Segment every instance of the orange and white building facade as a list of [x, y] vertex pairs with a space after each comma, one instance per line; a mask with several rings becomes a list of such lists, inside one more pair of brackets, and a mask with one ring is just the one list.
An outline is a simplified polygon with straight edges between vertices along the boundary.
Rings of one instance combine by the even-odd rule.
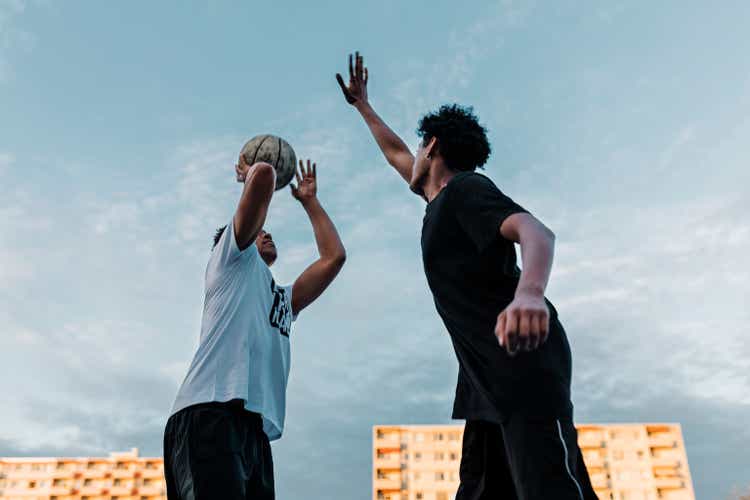
[[108, 457], [92, 458], [0, 458], [0, 500], [167, 500], [162, 458], [138, 457], [138, 450], [134, 448], [130, 452], [112, 453]]
[[[600, 500], [695, 500], [680, 424], [577, 424], [579, 444], [594, 488]], [[412, 425], [398, 426], [380, 425], [373, 428], [373, 500], [453, 500], [459, 484], [459, 469], [463, 432], [463, 425]]]

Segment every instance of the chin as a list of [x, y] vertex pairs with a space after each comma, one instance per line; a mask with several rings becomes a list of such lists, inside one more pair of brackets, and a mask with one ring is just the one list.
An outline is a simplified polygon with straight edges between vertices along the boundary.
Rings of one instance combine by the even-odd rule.
[[421, 182], [421, 179], [416, 180], [418, 181], [414, 181], [410, 182], [409, 186], [412, 192], [421, 196], [424, 196], [423, 186], [423, 182]]
[[268, 251], [270, 250], [266, 250], [262, 252], [261, 251], [261, 256], [264, 261], [269, 266], [271, 266], [277, 259], [277, 252], [274, 250]]

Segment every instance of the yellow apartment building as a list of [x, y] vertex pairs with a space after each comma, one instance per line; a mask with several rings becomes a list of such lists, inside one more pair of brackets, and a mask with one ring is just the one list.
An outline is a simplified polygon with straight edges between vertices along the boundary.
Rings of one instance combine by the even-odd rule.
[[163, 459], [139, 457], [137, 447], [128, 452], [112, 453], [107, 457], [61, 458], [0, 458], [0, 500], [166, 500], [166, 488], [163, 473]]
[[[577, 424], [579, 444], [594, 488], [600, 500], [695, 500], [680, 424]], [[463, 425], [377, 425], [373, 429], [373, 500], [452, 500], [458, 487]]]

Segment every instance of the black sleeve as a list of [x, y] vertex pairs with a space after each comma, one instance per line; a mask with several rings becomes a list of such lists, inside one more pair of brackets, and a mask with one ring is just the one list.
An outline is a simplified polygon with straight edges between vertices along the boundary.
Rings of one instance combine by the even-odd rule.
[[500, 236], [500, 226], [507, 217], [516, 213], [527, 213], [526, 210], [500, 191], [490, 179], [480, 174], [472, 173], [458, 180], [451, 194], [452, 202], [458, 223], [469, 236], [480, 252], [484, 250]]

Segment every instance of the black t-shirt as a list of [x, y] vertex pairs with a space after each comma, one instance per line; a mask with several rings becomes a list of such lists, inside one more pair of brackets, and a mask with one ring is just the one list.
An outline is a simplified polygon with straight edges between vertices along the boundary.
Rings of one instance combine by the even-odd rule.
[[572, 410], [570, 399], [571, 356], [567, 339], [552, 303], [547, 302], [550, 312], [550, 330], [547, 342], [535, 351], [519, 353], [512, 357], [500, 346], [494, 333], [497, 316], [513, 299], [520, 275], [513, 242], [502, 237], [499, 226], [510, 215], [526, 211], [499, 190], [489, 178], [475, 172], [463, 172], [454, 176], [439, 194], [427, 205], [421, 240], [425, 273], [438, 311], [451, 337], [459, 363], [459, 371], [453, 415], [456, 419], [478, 419], [500, 422], [514, 412], [543, 416], [568, 416]]

